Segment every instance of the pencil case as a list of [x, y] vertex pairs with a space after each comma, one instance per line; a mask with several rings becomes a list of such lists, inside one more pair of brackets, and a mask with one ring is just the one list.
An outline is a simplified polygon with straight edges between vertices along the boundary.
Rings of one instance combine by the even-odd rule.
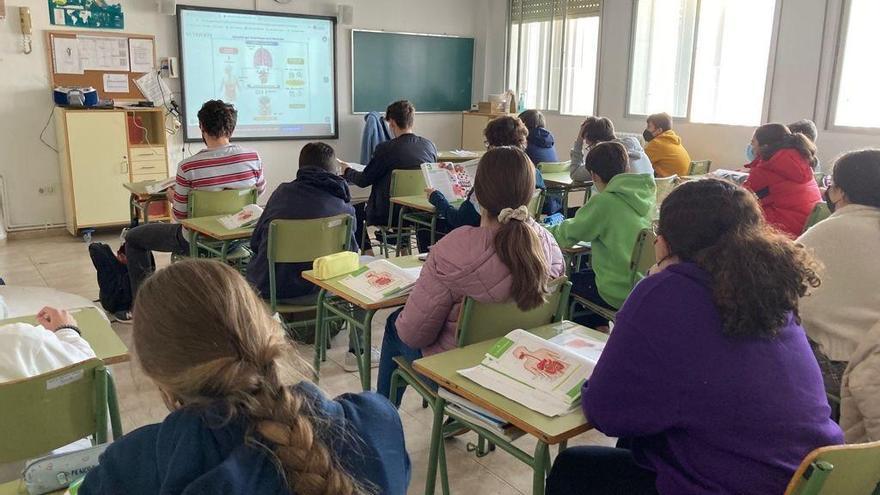
[[319, 279], [323, 280], [339, 276], [356, 270], [361, 266], [359, 262], [360, 258], [357, 253], [349, 251], [345, 251], [317, 258], [314, 260], [313, 265], [314, 276]]

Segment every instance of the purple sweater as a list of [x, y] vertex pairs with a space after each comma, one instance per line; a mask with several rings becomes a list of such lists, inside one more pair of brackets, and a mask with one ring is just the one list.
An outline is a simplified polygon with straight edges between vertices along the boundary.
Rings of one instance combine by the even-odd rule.
[[808, 452], [818, 447], [843, 442], [842, 431], [831, 419], [820, 372], [803, 330], [791, 317], [776, 339], [733, 339], [724, 337], [719, 313], [712, 300], [709, 274], [690, 262], [671, 266], [639, 283], [617, 315], [616, 323], [602, 356], [583, 392], [583, 408], [588, 421], [604, 434], [632, 440], [632, 451], [639, 464], [657, 472], [656, 487], [661, 494], [753, 493], [782, 493], [796, 468]]

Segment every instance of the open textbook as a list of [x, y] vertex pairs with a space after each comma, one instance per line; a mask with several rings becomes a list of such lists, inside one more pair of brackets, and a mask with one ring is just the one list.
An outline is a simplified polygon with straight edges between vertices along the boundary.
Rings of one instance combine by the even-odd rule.
[[245, 205], [242, 210], [234, 214], [222, 216], [218, 220], [225, 228], [232, 230], [254, 226], [259, 219], [263, 211], [261, 207], [255, 204]]
[[403, 295], [411, 290], [418, 278], [421, 270], [421, 265], [413, 268], [401, 268], [384, 259], [380, 259], [369, 263], [342, 279], [339, 283], [359, 293], [372, 302], [376, 302], [386, 299]]
[[724, 169], [718, 169], [711, 172], [707, 175], [729, 180], [739, 185], [743, 185], [750, 175], [748, 173]]
[[572, 326], [549, 341], [523, 330], [514, 330], [498, 341], [486, 354], [482, 362], [475, 367], [459, 370], [458, 374], [546, 416], [553, 417], [566, 414], [574, 409], [580, 402], [582, 385], [592, 372], [605, 343]]
[[421, 167], [426, 185], [440, 192], [450, 201], [462, 200], [466, 198], [467, 194], [473, 186], [479, 160], [472, 160], [467, 162], [454, 164], [449, 162], [433, 163], [422, 163]]
[[176, 183], [176, 175], [168, 178], [160, 180], [147, 182], [144, 186], [145, 189], [148, 194], [156, 194], [164, 191]]

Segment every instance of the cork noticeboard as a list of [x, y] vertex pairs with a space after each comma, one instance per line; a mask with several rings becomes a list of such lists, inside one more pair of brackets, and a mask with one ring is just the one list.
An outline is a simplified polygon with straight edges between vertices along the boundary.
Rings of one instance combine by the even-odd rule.
[[[105, 39], [109, 41], [118, 41], [124, 39], [126, 48], [130, 50], [131, 39], [147, 41], [152, 44], [152, 67], [156, 68], [155, 36], [147, 35], [101, 31], [53, 31], [46, 31], [47, 60], [52, 87], [65, 86], [90, 86], [96, 89], [100, 99], [129, 100], [141, 100], [145, 98], [134, 82], [147, 71], [131, 71], [131, 60], [129, 60], [129, 67], [125, 70], [96, 70], [83, 68], [82, 73], [57, 73], [55, 48], [56, 38], [73, 40], [92, 39]], [[104, 88], [104, 74], [124, 74], [128, 81], [128, 91], [105, 93]]]

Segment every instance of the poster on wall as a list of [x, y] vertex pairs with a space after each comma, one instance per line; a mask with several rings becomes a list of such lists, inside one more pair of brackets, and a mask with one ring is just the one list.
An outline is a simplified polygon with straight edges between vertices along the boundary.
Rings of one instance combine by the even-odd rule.
[[85, 28], [118, 29], [124, 29], [124, 17], [120, 0], [47, 0], [48, 4], [50, 21], [54, 25]]

